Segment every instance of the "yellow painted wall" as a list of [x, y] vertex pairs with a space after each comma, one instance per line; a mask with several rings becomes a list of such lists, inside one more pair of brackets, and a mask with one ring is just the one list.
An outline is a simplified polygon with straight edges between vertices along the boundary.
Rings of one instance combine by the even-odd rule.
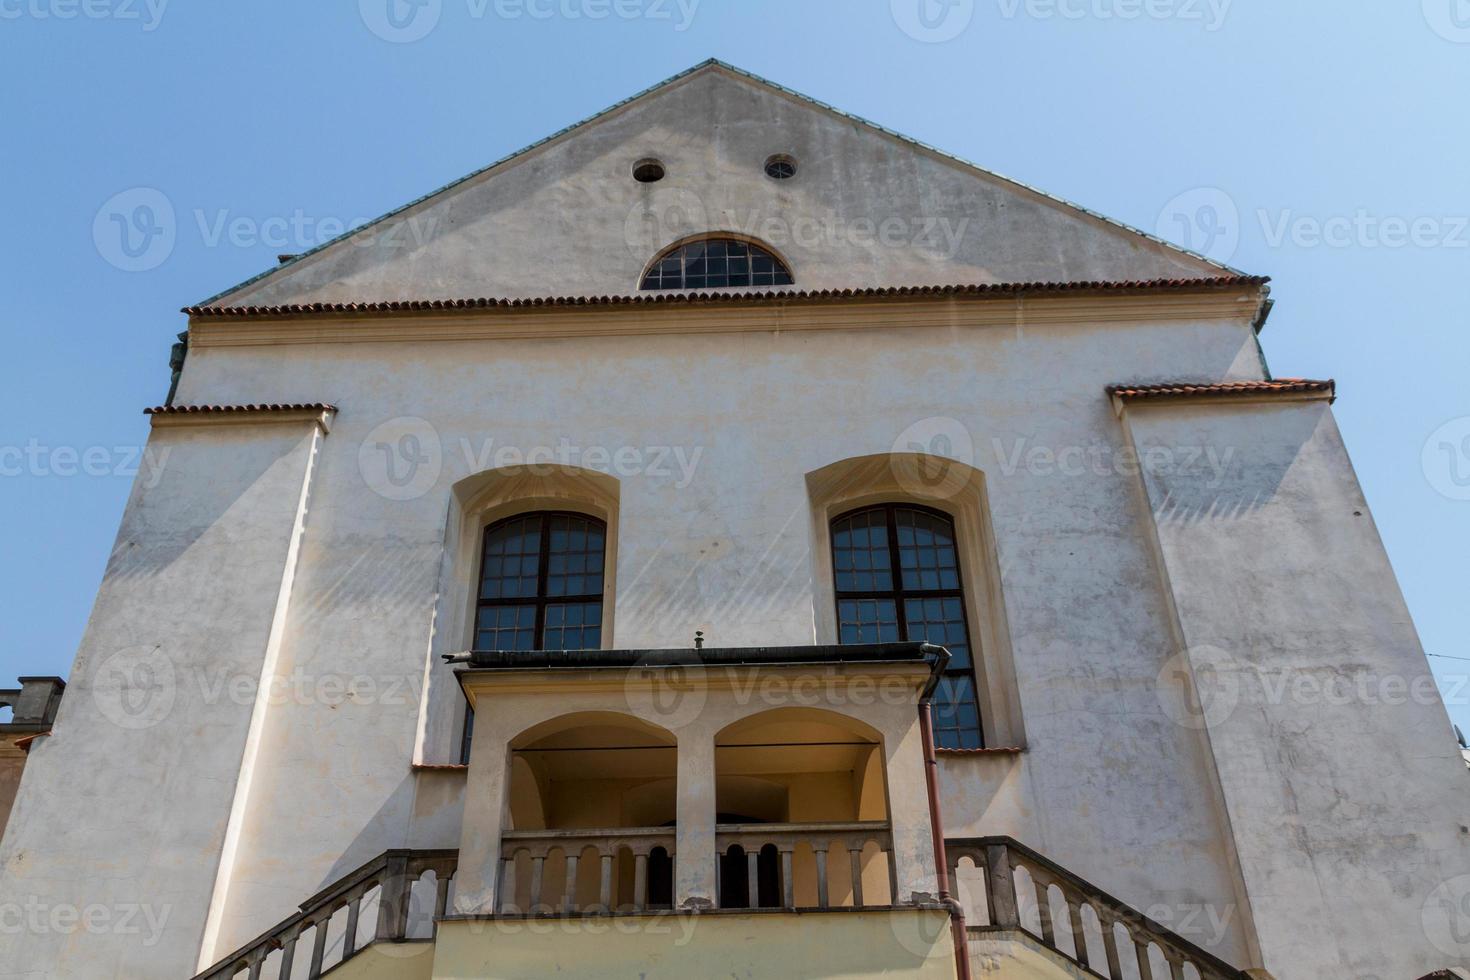
[[956, 975], [949, 919], [944, 911], [914, 910], [849, 913], [706, 914], [526, 921], [442, 921], [435, 950], [433, 980], [524, 980], [554, 976], [561, 980], [604, 980], [609, 977], [639, 977], [645, 980], [688, 980], [737, 976], [745, 980], [856, 980], [877, 977], [950, 980]]
[[375, 943], [360, 952], [349, 961], [331, 972], [332, 980], [431, 980], [435, 954], [434, 945], [429, 943], [407, 943], [399, 944]]

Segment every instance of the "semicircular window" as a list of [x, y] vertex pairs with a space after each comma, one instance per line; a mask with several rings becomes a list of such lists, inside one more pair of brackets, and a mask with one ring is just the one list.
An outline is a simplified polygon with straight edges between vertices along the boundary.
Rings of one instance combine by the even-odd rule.
[[643, 279], [640, 289], [647, 290], [696, 289], [728, 287], [784, 286], [793, 284], [793, 277], [784, 263], [771, 252], [760, 245], [733, 239], [712, 238], [693, 241], [672, 248], [655, 261]]

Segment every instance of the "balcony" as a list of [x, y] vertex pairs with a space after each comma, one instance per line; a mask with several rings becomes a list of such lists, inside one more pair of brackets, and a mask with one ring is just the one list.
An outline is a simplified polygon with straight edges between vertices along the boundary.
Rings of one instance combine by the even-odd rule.
[[885, 908], [933, 901], [933, 849], [916, 706], [934, 672], [937, 651], [917, 644], [695, 651], [591, 651], [522, 655], [474, 654], [458, 677], [477, 718], [466, 789], [460, 872], [451, 917], [645, 912], [661, 910]]

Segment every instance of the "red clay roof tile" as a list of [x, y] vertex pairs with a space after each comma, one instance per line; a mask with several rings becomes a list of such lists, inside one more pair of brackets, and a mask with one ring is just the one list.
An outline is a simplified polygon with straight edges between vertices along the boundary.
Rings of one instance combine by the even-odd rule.
[[1253, 396], [1281, 394], [1324, 393], [1335, 399], [1335, 381], [1294, 378], [1283, 378], [1262, 381], [1212, 382], [1182, 382], [1141, 385], [1110, 385], [1105, 389], [1109, 395], [1126, 400], [1167, 399], [1206, 397]]
[[727, 292], [652, 291], [618, 295], [529, 298], [485, 298], [336, 303], [320, 303], [233, 307], [201, 306], [184, 307], [183, 312], [192, 317], [272, 317], [348, 313], [389, 313], [552, 307], [722, 303], [788, 301], [809, 301], [920, 296], [966, 296], [1072, 292], [1178, 291], [1265, 285], [1271, 280], [1265, 276], [1221, 276], [1204, 278], [1121, 281], [1034, 282], [923, 286], [881, 287], [815, 290], [746, 290]]

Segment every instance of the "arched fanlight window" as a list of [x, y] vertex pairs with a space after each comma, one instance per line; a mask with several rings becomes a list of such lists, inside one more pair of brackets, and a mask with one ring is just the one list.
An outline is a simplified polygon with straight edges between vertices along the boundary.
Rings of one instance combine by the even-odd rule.
[[851, 512], [835, 519], [831, 526], [832, 551], [840, 644], [921, 641], [944, 645], [953, 656], [933, 698], [935, 741], [940, 748], [979, 748], [983, 745], [962, 582], [957, 553], [953, 520], [940, 512], [908, 505], [886, 504]]
[[596, 649], [601, 646], [601, 632], [606, 531], [603, 522], [582, 514], [544, 512], [519, 515], [490, 525], [484, 535], [474, 643], [476, 650], [511, 651]]
[[724, 287], [780, 286], [793, 284], [793, 277], [783, 262], [767, 249], [756, 244], [729, 238], [711, 238], [687, 242], [670, 249], [654, 262], [641, 283], [642, 290], [696, 289]]

